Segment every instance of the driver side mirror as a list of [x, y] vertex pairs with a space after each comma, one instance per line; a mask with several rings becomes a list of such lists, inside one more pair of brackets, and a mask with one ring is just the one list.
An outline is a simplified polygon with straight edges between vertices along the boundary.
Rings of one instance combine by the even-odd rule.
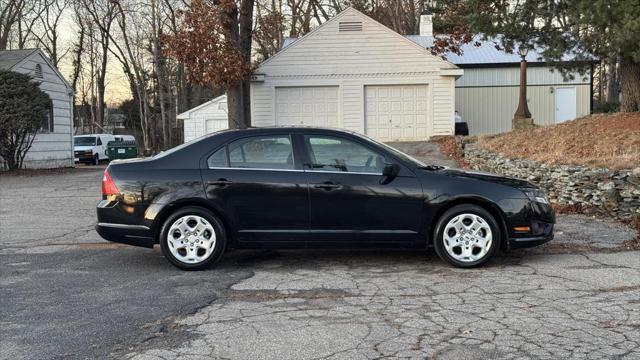
[[386, 163], [384, 167], [382, 173], [383, 176], [391, 178], [397, 176], [400, 171], [400, 167], [398, 164], [392, 163]]

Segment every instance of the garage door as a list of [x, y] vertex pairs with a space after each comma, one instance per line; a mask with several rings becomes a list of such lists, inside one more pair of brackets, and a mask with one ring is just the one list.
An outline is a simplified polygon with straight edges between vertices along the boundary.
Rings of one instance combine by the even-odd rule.
[[382, 86], [365, 86], [365, 128], [366, 134], [380, 141], [391, 141], [402, 140], [406, 141], [417, 140], [424, 140], [428, 138], [427, 85], [386, 85]]
[[324, 87], [276, 87], [276, 125], [302, 125], [324, 127], [339, 127], [340, 124], [338, 116], [338, 86], [328, 86]]

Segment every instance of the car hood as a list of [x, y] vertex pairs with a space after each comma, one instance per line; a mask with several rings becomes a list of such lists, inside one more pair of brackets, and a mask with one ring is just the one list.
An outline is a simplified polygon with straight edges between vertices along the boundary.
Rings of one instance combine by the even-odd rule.
[[501, 176], [494, 174], [484, 172], [460, 170], [456, 169], [445, 168], [439, 171], [445, 175], [465, 178], [479, 180], [499, 184], [516, 188], [521, 189], [534, 189], [538, 187], [529, 182], [524, 180], [508, 177]]
[[93, 150], [93, 146], [74, 146], [74, 151], [89, 151]]

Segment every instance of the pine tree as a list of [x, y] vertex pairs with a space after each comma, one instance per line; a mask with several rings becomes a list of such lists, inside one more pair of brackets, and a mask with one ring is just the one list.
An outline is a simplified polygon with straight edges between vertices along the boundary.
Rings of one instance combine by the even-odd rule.
[[[473, 30], [492, 37], [503, 34], [499, 45], [509, 51], [515, 45], [536, 46], [542, 49], [542, 57], [551, 63], [566, 74], [570, 70], [586, 71], [594, 58], [606, 63], [620, 62], [622, 75], [622, 99], [621, 110], [628, 112], [640, 110], [640, 1], [635, 0], [470, 0], [468, 5], [479, 10], [471, 12], [468, 19]], [[559, 63], [569, 53], [575, 60], [571, 63]]]
[[33, 144], [36, 134], [49, 110], [50, 102], [49, 96], [40, 89], [38, 84], [28, 75], [0, 69], [0, 155], [7, 163], [10, 169], [17, 169], [22, 167], [26, 154]]

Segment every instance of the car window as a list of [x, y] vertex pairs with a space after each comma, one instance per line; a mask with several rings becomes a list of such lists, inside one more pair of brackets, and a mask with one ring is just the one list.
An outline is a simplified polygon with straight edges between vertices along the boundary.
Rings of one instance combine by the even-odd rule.
[[227, 167], [227, 159], [226, 146], [225, 146], [215, 152], [208, 158], [207, 163], [209, 168], [223, 167]]
[[305, 137], [306, 143], [312, 163], [309, 168], [314, 171], [337, 171], [366, 173], [381, 174], [385, 165], [385, 158], [378, 153], [358, 143], [339, 137], [310, 135]]
[[271, 135], [267, 136], [257, 136], [238, 140], [228, 144], [229, 162], [229, 167], [246, 168], [277, 169], [294, 169], [294, 164], [292, 146], [291, 141], [288, 135]]
[[97, 140], [97, 146], [98, 146], [102, 145], [102, 141], [100, 137], [98, 137]]

